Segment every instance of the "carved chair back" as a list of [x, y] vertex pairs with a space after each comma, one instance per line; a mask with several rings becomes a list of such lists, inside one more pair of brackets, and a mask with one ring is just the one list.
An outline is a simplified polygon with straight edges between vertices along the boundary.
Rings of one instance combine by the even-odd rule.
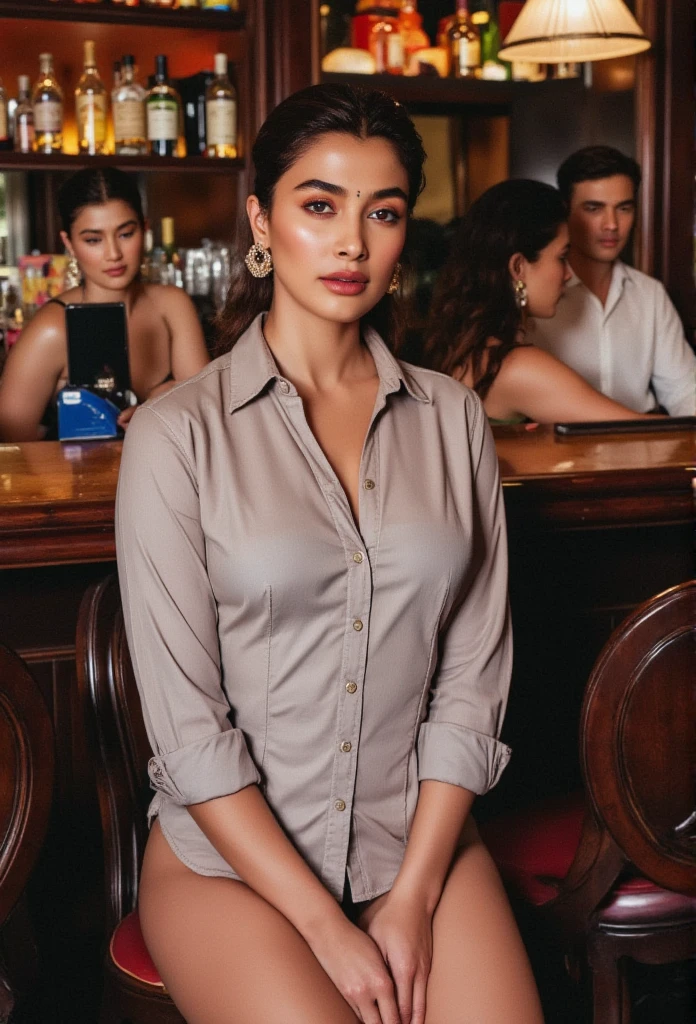
[[659, 886], [696, 897], [696, 579], [670, 589], [640, 607], [612, 635], [595, 666], [587, 686], [582, 710], [580, 754], [587, 791], [595, 812], [629, 862]]
[[571, 940], [581, 940], [591, 925], [593, 913], [624, 869], [630, 865], [659, 886], [696, 897], [696, 579], [663, 592], [639, 607], [614, 631], [597, 660], [585, 690], [580, 726], [580, 756], [589, 806], [576, 856], [559, 895], [542, 907], [546, 916], [562, 929]]
[[[54, 742], [51, 719], [37, 684], [22, 659], [8, 648], [0, 645], [0, 931], [18, 903], [36, 862], [48, 828], [54, 786]], [[4, 977], [0, 963], [0, 1020], [8, 1018], [14, 1001], [9, 979]]]
[[146, 811], [151, 795], [147, 773], [147, 763], [151, 753], [144, 725], [141, 706], [127, 645], [117, 578], [115, 574], [88, 589], [82, 600], [77, 629], [77, 668], [83, 706], [96, 757], [95, 770], [104, 842], [105, 874], [107, 890], [106, 928], [109, 935], [120, 921], [136, 907], [139, 874], [147, 836]]

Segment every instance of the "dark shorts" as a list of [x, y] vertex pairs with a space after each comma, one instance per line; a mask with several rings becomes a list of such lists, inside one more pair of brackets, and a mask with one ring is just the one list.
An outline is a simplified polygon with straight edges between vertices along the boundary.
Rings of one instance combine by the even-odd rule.
[[352, 899], [350, 887], [347, 874], [344, 883], [344, 888], [343, 897], [341, 901], [341, 907], [345, 915], [352, 923], [357, 925], [358, 919], [363, 910], [373, 901], [369, 900], [355, 903]]

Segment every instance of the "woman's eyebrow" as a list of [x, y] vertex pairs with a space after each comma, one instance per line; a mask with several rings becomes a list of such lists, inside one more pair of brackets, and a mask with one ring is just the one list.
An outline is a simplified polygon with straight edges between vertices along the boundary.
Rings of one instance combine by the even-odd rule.
[[[104, 229], [94, 228], [96, 229], [87, 228], [83, 229], [79, 232], [80, 235], [89, 234], [102, 234]], [[129, 226], [136, 224], [137, 222], [135, 218], [132, 218], [127, 221], [119, 225], [116, 229], [116, 231], [120, 231]]]
[[408, 197], [402, 188], [396, 186], [390, 188], [382, 189], [372, 193], [371, 198], [376, 199], [397, 198], [401, 198], [406, 202], [408, 202]]
[[319, 190], [327, 192], [333, 195], [344, 197], [348, 195], [348, 191], [341, 186], [323, 181], [319, 179], [308, 179], [295, 187], [294, 191], [307, 190]]
[[[309, 190], [320, 190], [341, 197], [347, 197], [349, 193], [344, 187], [317, 179], [308, 179], [295, 187], [294, 191]], [[404, 190], [399, 187], [395, 186], [390, 188], [380, 189], [370, 194], [371, 199], [401, 198], [408, 203], [408, 198]]]

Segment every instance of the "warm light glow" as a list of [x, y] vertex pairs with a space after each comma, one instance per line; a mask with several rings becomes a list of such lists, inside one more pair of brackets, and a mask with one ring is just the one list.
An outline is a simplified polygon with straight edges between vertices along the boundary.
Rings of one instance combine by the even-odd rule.
[[635, 19], [622, 0], [526, 0], [525, 4], [507, 36], [499, 53], [500, 58], [507, 61], [524, 61], [536, 63], [554, 63], [595, 61], [635, 54], [648, 49], [651, 44]]

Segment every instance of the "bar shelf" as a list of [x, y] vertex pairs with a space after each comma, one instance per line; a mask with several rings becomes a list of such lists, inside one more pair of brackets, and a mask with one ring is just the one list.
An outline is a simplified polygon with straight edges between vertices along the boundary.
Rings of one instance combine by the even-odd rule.
[[100, 23], [133, 26], [153, 26], [194, 30], [235, 31], [244, 29], [246, 20], [244, 12], [207, 11], [200, 9], [178, 9], [172, 10], [154, 7], [128, 7], [106, 3], [85, 5], [50, 2], [46, 0], [0, 0], [0, 19], [34, 19], [64, 21], [79, 23]]
[[196, 172], [216, 173], [237, 171], [245, 167], [244, 159], [216, 159], [199, 156], [192, 156], [179, 158], [173, 157], [102, 155], [97, 156], [57, 153], [52, 155], [37, 153], [24, 154], [0, 151], [0, 171], [73, 171], [86, 167], [95, 168], [118, 167], [126, 171], [163, 172]]
[[473, 79], [460, 79], [423, 76], [408, 76], [381, 74], [370, 75], [358, 74], [322, 73], [321, 81], [327, 83], [339, 83], [371, 89], [380, 89], [388, 93], [398, 101], [410, 106], [438, 108], [462, 106], [505, 106], [511, 103], [516, 93], [521, 89], [534, 87], [534, 83], [527, 83], [507, 81], [488, 81]]

